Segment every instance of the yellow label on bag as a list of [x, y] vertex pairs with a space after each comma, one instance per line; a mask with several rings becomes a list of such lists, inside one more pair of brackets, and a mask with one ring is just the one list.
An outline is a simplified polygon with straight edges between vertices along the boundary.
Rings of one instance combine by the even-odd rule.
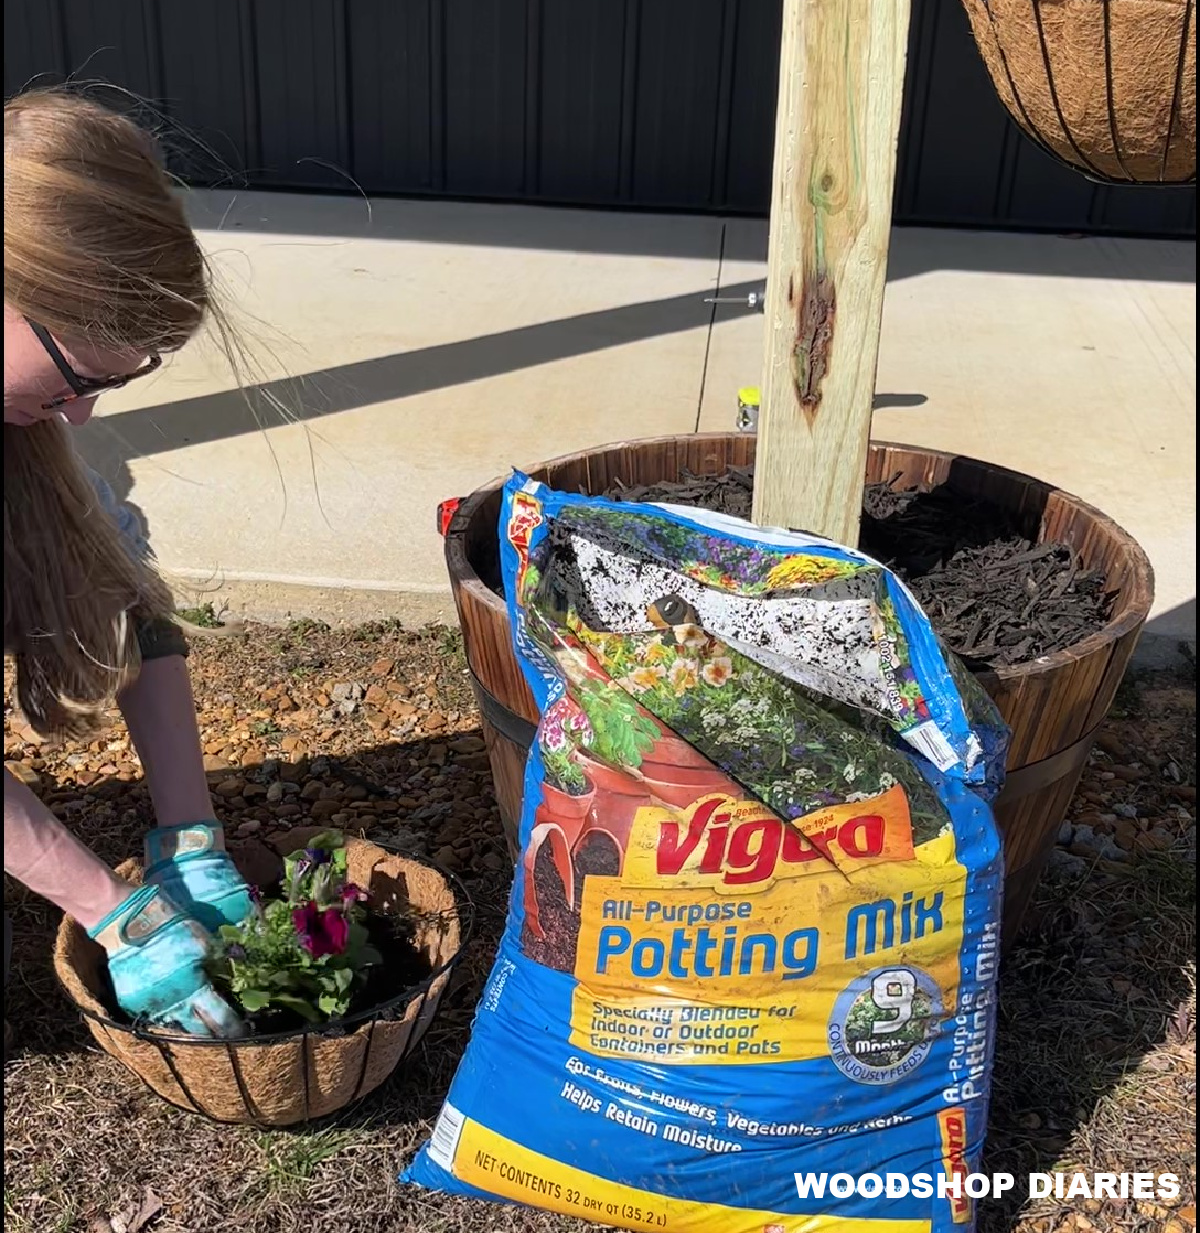
[[[931, 980], [937, 1002], [953, 1004], [958, 980], [966, 872], [953, 857], [953, 846], [934, 842], [914, 852], [907, 803], [901, 788], [869, 800], [822, 810], [787, 825], [759, 804], [713, 795], [682, 812], [646, 806], [634, 817], [623, 874], [614, 878], [590, 877], [584, 887], [571, 1019], [571, 1045], [602, 1055], [676, 1064], [798, 1061], [832, 1054], [877, 1049], [881, 1057], [900, 1052], [893, 1041], [840, 1043], [831, 1023], [837, 1003], [858, 978], [881, 968], [918, 966]], [[906, 989], [893, 994], [899, 1016]]]

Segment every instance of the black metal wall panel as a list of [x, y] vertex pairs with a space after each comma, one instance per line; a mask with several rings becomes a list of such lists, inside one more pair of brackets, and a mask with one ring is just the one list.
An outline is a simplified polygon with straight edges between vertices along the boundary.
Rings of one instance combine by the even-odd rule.
[[[765, 214], [769, 200], [781, 0], [221, 0], [5, 0], [5, 93], [68, 75], [115, 83], [153, 102], [173, 166], [194, 182], [408, 194]], [[1100, 188], [1054, 162], [1022, 138], [997, 101], [958, 0], [914, 0], [895, 210], [898, 222], [1195, 236], [1195, 189]]]
[[528, 0], [473, 0], [467, 5], [455, 0], [444, 0], [435, 7], [441, 10], [445, 29], [442, 51], [443, 91], [435, 103], [444, 109], [445, 153], [445, 189], [450, 193], [473, 196], [521, 197], [538, 195], [527, 187], [527, 136], [530, 126], [528, 81], [527, 71], [530, 30]]
[[625, 51], [631, 0], [541, 0], [540, 59], [540, 90], [538, 98], [538, 140], [537, 191], [548, 198], [571, 202], [611, 201], [621, 197], [623, 135], [632, 136], [632, 117], [625, 114]]
[[259, 183], [317, 187], [346, 186], [353, 173], [349, 137], [349, 95], [347, 77], [346, 0], [256, 0], [252, 6], [261, 164], [257, 177]]
[[781, 31], [782, 6], [777, 0], [761, 3], [740, 3], [735, 8], [735, 27], [732, 33], [733, 49], [733, 73], [730, 106], [729, 137], [723, 189], [723, 204], [730, 210], [753, 213], [762, 212], [769, 201], [774, 150], [774, 125], [778, 86], [778, 54], [772, 55], [770, 48], [778, 49]]
[[200, 183], [235, 182], [256, 175], [263, 162], [259, 137], [254, 34], [250, 4], [235, 0], [223, 6], [198, 4], [191, 0], [160, 0], [150, 7], [158, 21], [159, 87], [156, 98], [178, 124], [166, 134], [174, 167], [184, 177]]
[[636, 86], [631, 200], [653, 206], [682, 207], [687, 202], [712, 203], [714, 162], [719, 100], [722, 92], [722, 41], [725, 4], [720, 0], [644, 0], [635, 6], [637, 27]]
[[433, 46], [430, 0], [351, 0], [347, 35], [351, 161], [351, 171], [358, 180], [374, 186], [377, 192], [429, 191], [434, 188], [431, 117], [432, 95], [431, 52]]

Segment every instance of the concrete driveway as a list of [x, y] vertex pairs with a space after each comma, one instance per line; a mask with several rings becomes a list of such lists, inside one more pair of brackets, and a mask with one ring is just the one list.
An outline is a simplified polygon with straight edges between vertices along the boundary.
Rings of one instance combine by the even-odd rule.
[[[250, 357], [243, 395], [213, 337], [170, 359], [158, 375], [105, 398], [96, 421], [79, 435], [82, 451], [144, 514], [161, 561], [183, 590], [262, 617], [398, 615], [414, 621], [453, 615], [433, 514], [436, 505], [516, 466], [621, 438], [733, 428], [737, 387], [759, 381], [762, 317], [741, 306], [705, 303], [713, 294], [741, 298], [765, 282], [766, 224], [737, 220], [253, 193], [194, 193], [192, 211]], [[894, 233], [877, 386], [874, 436], [971, 454], [1040, 476], [1097, 504], [1141, 540], [1158, 571], [1158, 598], [1151, 630], [1168, 644], [1195, 639], [1195, 244], [905, 229]]]

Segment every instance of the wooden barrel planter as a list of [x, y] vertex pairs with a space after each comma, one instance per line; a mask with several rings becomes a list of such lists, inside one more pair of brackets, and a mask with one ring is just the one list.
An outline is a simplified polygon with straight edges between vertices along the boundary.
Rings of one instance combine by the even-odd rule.
[[[1017, 515], [1039, 541], [1065, 542], [1075, 549], [1084, 568], [1101, 569], [1115, 600], [1108, 625], [1070, 648], [1021, 665], [978, 674], [1012, 731], [1007, 783], [995, 810], [1004, 839], [1007, 872], [1004, 932], [1010, 942], [1018, 930], [1037, 879], [1047, 861], [1100, 724], [1105, 719], [1148, 614], [1154, 593], [1151, 567], [1141, 547], [1115, 523], [1090, 505], [1043, 482], [984, 462], [909, 446], [872, 442], [868, 463], [868, 483], [900, 476], [898, 487], [928, 491], [941, 486], [992, 502]], [[537, 711], [512, 650], [505, 604], [493, 588], [498, 578], [498, 519], [503, 479], [482, 488], [461, 503], [447, 530], [445, 552], [506, 834], [515, 858], [525, 762], [537, 721]], [[623, 442], [529, 467], [530, 476], [560, 490], [603, 493], [617, 481], [634, 486], [679, 479], [681, 473], [713, 474], [754, 463], [756, 437], [734, 432]]]
[[963, 0], [974, 36], [1000, 100], [1023, 131], [1049, 154], [1098, 182], [1116, 184], [1193, 184], [1196, 170], [1196, 44], [1195, 5], [1189, 0]]

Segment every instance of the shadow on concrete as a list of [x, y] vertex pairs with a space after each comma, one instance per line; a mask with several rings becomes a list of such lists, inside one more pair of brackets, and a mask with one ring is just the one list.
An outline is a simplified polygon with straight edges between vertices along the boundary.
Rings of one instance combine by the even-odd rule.
[[1169, 668], [1190, 660], [1194, 671], [1196, 643], [1196, 599], [1192, 598], [1184, 603], [1159, 614], [1147, 622], [1135, 653], [1135, 664], [1148, 668]]
[[[251, 386], [244, 391], [223, 391], [98, 418], [77, 433], [76, 441], [84, 460], [110, 482], [121, 500], [133, 486], [127, 462], [182, 447], [227, 439], [294, 420], [311, 420], [645, 340], [710, 326], [713, 312], [704, 299], [710, 288], [661, 300], [632, 304], [371, 359]], [[760, 280], [722, 287], [722, 295], [743, 298], [762, 288]], [[904, 400], [923, 396], [897, 395]]]
[[[617, 307], [352, 363], [251, 386], [244, 392], [224, 391], [133, 410], [99, 419], [78, 434], [80, 452], [124, 500], [132, 489], [128, 461], [191, 445], [229, 439], [294, 420], [315, 419], [649, 339], [706, 327], [711, 330], [735, 316], [706, 302], [712, 286], [691, 293]], [[664, 259], [709, 251], [716, 265], [765, 258], [766, 224], [744, 221], [553, 210], [524, 206], [495, 206], [386, 200], [370, 205], [340, 197], [274, 193], [194, 193], [195, 225], [299, 235], [298, 249], [356, 237], [447, 244], [651, 253]], [[1044, 276], [1127, 278], [1156, 281], [1195, 281], [1195, 244], [1181, 241], [1121, 241], [937, 230], [896, 230], [891, 250], [890, 282], [942, 268], [1037, 273]], [[762, 278], [719, 286], [722, 299], [735, 303], [763, 289]], [[879, 394], [876, 408], [917, 407], [926, 401], [924, 394]]]
[[[97, 418], [76, 433], [76, 442], [83, 459], [108, 481], [121, 501], [126, 501], [133, 485], [128, 461], [183, 447], [218, 441], [281, 425], [291, 418], [304, 421], [475, 381], [568, 358], [710, 325], [712, 315], [702, 290], [662, 300], [633, 304], [353, 363], [251, 386], [244, 391], [222, 391]], [[876, 396], [875, 408], [918, 407], [928, 400], [922, 393], [883, 393]], [[762, 286], [755, 280], [721, 288], [721, 295], [742, 299]]]
[[[216, 190], [196, 190], [188, 196], [191, 220], [197, 228], [298, 237], [297, 246], [349, 239], [677, 258], [722, 257], [727, 261], [766, 262], [767, 220], [606, 211], [592, 209], [392, 199], [371, 199], [310, 193]], [[892, 233], [888, 280], [894, 281], [938, 270], [1022, 274], [1056, 277], [1195, 282], [1195, 242], [1187, 240], [1116, 240], [1091, 237], [898, 226]]]

